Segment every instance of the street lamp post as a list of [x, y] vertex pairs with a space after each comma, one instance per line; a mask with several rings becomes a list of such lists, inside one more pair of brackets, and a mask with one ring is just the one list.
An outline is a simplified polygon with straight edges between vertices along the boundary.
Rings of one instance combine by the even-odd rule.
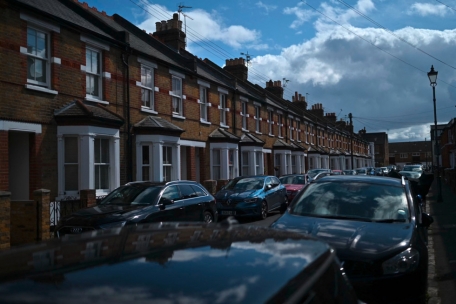
[[428, 77], [433, 90], [433, 95], [434, 117], [434, 130], [435, 150], [436, 162], [437, 164], [436, 169], [437, 177], [438, 189], [438, 193], [437, 202], [443, 202], [442, 195], [441, 183], [440, 170], [439, 159], [440, 151], [438, 146], [437, 131], [437, 123], [436, 106], [435, 89], [437, 77], [438, 72], [434, 70], [434, 68], [432, 64], [430, 72], [428, 72]]

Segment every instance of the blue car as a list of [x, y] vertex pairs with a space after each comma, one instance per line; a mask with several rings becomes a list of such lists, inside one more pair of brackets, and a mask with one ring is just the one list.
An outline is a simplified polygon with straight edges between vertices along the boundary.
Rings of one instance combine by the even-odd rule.
[[215, 195], [217, 208], [218, 212], [221, 217], [231, 216], [240, 217], [246, 216], [257, 217], [261, 219], [265, 219], [270, 211], [276, 210], [285, 211], [287, 205], [288, 199], [285, 187], [276, 176], [241, 176], [232, 180]]

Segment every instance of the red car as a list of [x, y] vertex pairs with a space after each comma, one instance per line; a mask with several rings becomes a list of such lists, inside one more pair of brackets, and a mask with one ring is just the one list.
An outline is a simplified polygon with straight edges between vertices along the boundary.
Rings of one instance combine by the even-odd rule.
[[288, 198], [288, 202], [290, 203], [296, 195], [308, 182], [308, 178], [307, 174], [292, 174], [290, 175], [286, 175], [279, 178], [280, 182], [285, 186], [287, 193]]

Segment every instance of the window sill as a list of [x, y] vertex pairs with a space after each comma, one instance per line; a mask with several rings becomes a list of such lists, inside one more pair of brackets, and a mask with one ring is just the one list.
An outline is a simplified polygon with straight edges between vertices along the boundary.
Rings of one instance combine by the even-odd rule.
[[262, 133], [258, 131], [255, 131], [255, 134], [262, 135]]
[[268, 134], [269, 137], [276, 137], [272, 134]]
[[229, 129], [230, 127], [229, 126], [224, 124], [220, 124], [220, 127], [223, 128]]
[[283, 139], [285, 137], [281, 136], [278, 136], [279, 139]]
[[208, 121], [204, 120], [200, 118], [200, 123], [207, 125], [211, 125], [212, 123]]
[[27, 84], [24, 86], [28, 89], [32, 90], [46, 93], [56, 95], [58, 94], [58, 91], [52, 90], [42, 87], [34, 85]]
[[104, 104], [108, 105], [109, 103], [109, 102], [94, 98], [90, 96], [86, 96], [85, 99], [87, 101], [98, 103]]
[[244, 132], [249, 133], [249, 130], [242, 128], [241, 131]]
[[186, 117], [173, 113], [172, 115], [172, 119], [173, 118], [184, 120], [186, 119]]
[[158, 114], [158, 112], [149, 108], [142, 106], [141, 108], [141, 112], [144, 112], [154, 114]]

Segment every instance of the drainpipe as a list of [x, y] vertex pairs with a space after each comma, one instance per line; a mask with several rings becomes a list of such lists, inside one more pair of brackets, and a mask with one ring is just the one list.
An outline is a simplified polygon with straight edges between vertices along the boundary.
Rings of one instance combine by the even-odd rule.
[[127, 182], [133, 181], [132, 174], [132, 170], [133, 166], [132, 161], [133, 160], [132, 155], [132, 137], [131, 133], [130, 100], [130, 84], [129, 82], [130, 78], [129, 67], [128, 62], [130, 49], [129, 46], [126, 46], [126, 53], [122, 54], [122, 60], [126, 68], [126, 79], [127, 77], [126, 86], [126, 99], [127, 107], [126, 116], [127, 120], [126, 124], [127, 134], [126, 160], [126, 170]]

